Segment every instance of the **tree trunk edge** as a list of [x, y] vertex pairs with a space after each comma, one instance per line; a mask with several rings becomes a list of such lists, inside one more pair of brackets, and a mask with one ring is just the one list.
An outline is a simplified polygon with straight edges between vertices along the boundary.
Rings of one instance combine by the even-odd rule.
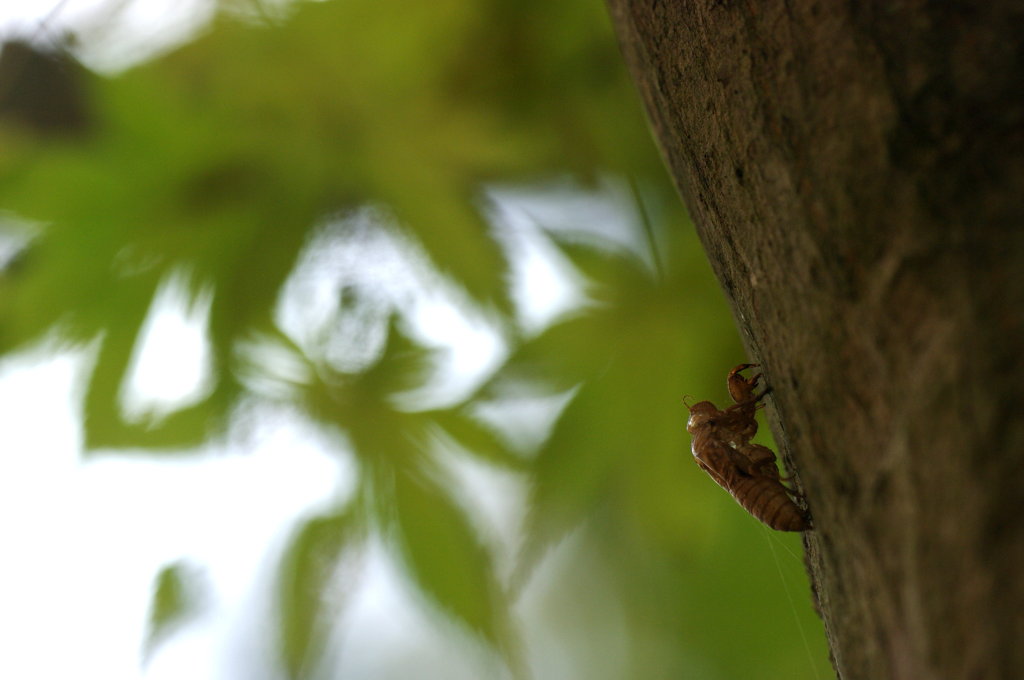
[[1009, 1], [984, 5], [899, 2], [880, 4], [689, 2], [608, 0], [613, 23], [657, 141], [730, 303], [751, 359], [761, 363], [772, 391], [768, 412], [787, 467], [795, 467], [818, 529], [805, 535], [806, 558], [837, 674], [840, 678], [1024, 678], [1024, 587], [1018, 573], [1024, 562], [1024, 493], [1021, 350], [1024, 345], [1024, 201], [1024, 48], [1024, 9]]

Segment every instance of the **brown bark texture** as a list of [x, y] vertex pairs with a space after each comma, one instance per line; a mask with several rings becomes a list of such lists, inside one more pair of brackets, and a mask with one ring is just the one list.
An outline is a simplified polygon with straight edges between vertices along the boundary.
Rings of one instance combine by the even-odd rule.
[[1024, 4], [1017, 2], [766, 2], [608, 0], [619, 38], [663, 153], [736, 316], [751, 360], [761, 363], [771, 392], [767, 411], [785, 460], [807, 498], [816, 529], [805, 534], [808, 567], [838, 676], [845, 680], [1024, 679], [1024, 130]]

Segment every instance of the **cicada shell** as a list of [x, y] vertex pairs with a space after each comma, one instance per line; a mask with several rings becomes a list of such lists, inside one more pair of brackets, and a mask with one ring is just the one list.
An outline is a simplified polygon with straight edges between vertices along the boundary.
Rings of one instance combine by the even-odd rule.
[[811, 528], [809, 517], [794, 501], [800, 495], [784, 485], [776, 466], [776, 456], [769, 448], [749, 441], [757, 433], [756, 411], [767, 390], [758, 395], [754, 392], [761, 374], [745, 378], [740, 373], [754, 364], [740, 364], [729, 373], [727, 382], [730, 394], [736, 403], [720, 410], [711, 401], [703, 401], [689, 407], [690, 413], [687, 429], [693, 436], [692, 451], [696, 462], [745, 509], [753, 516], [771, 528], [784, 531], [803, 531]]

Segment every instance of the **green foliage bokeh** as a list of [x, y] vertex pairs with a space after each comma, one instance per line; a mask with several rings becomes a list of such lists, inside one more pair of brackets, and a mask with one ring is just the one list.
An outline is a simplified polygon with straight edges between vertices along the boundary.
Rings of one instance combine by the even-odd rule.
[[[603, 579], [571, 578], [561, 598], [573, 637], [587, 639], [588, 587], [611, 588], [620, 608], [596, 614], [624, 620], [625, 677], [822, 678], [828, 668], [793, 537], [769, 536], [690, 462], [682, 395], [723, 399], [725, 372], [744, 358], [722, 298], [657, 156], [620, 58], [603, 5], [581, 0], [554, 2], [354, 0], [296, 4], [272, 21], [222, 14], [210, 29], [180, 50], [112, 77], [89, 76], [87, 97], [94, 116], [87, 132], [67, 139], [39, 137], [9, 121], [0, 123], [0, 210], [43, 226], [16, 266], [0, 274], [0, 351], [11, 352], [54, 334], [67, 344], [99, 343], [84, 401], [86, 449], [142, 448], [171, 453], [197, 447], [222, 433], [247, 385], [238, 347], [261, 337], [305, 368], [292, 396], [311, 418], [347, 435], [361, 466], [355, 498], [299, 526], [280, 563], [277, 594], [282, 672], [288, 677], [309, 677], [336, 616], [321, 596], [336, 561], [375, 534], [384, 538], [430, 606], [491, 646], [509, 669], [525, 674], [514, 601], [518, 590], [554, 546], [583, 531], [587, 547], [570, 569], [604, 574]], [[491, 378], [458, 405], [419, 410], [396, 407], [393, 396], [421, 381], [430, 357], [394, 319], [382, 355], [358, 373], [340, 370], [281, 332], [273, 316], [282, 286], [325, 218], [368, 205], [384, 206], [438, 270], [505, 327], [511, 354]], [[563, 255], [587, 281], [587, 307], [532, 336], [518, 328], [507, 285], [509, 264], [486, 219], [488, 184], [535, 184], [568, 175], [586, 187], [609, 175], [629, 179], [644, 211], [656, 266], [612, 250], [555, 238]], [[208, 331], [215, 377], [203, 399], [158, 421], [128, 422], [117, 404], [140, 330], [161, 280], [183, 271], [193, 297], [212, 292]], [[434, 452], [439, 432], [470, 454], [528, 480], [530, 491], [523, 550], [509, 584], [476, 530], [473, 519], [445, 485]], [[501, 398], [509, 384], [529, 384], [552, 393], [576, 390], [545, 441], [525, 457], [474, 416], [474, 406]], [[175, 621], [181, 575], [171, 569], [161, 576], [154, 625]], [[574, 648], [575, 677], [609, 677], [599, 646]]]

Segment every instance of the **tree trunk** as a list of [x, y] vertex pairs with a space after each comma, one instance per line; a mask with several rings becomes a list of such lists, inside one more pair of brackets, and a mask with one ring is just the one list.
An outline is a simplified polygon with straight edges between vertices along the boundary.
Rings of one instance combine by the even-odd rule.
[[811, 578], [839, 677], [849, 680], [1024, 678], [1024, 197], [1024, 6], [1011, 2], [884, 2], [862, 3], [609, 0], [619, 37], [663, 152], [731, 304], [752, 360], [761, 362], [771, 393], [768, 412], [784, 458], [805, 494], [816, 527], [805, 538]]

